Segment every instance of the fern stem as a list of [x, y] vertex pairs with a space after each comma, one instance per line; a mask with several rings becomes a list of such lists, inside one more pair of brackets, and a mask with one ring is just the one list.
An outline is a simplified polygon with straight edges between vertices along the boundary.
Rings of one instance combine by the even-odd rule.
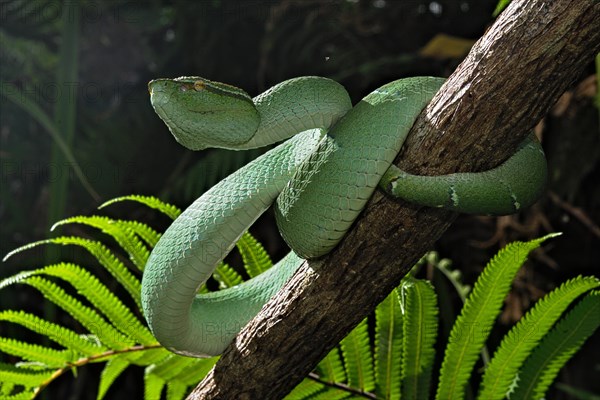
[[80, 367], [99, 360], [112, 356], [125, 353], [130, 353], [151, 350], [161, 348], [163, 347], [160, 344], [150, 345], [145, 346], [141, 345], [132, 346], [128, 348], [116, 350], [111, 350], [90, 356], [81, 358], [71, 363], [66, 366], [56, 370], [48, 379], [35, 389], [32, 399], [33, 399], [44, 390], [47, 386], [66, 372], [73, 370], [75, 368]]

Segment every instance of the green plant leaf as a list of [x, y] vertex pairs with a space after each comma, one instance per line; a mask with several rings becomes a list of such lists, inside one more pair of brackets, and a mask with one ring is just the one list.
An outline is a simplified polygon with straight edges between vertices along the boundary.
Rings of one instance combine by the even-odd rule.
[[117, 223], [121, 225], [125, 228], [131, 230], [147, 243], [150, 247], [154, 247], [162, 235], [160, 234], [145, 224], [137, 221], [123, 220], [117, 220]]
[[74, 264], [61, 263], [61, 264], [52, 265], [36, 271], [38, 273], [62, 279], [70, 283], [78, 292], [84, 296], [100, 311], [107, 316], [113, 325], [130, 337], [136, 340], [139, 344], [148, 345], [155, 344], [156, 340], [147, 327], [141, 323], [139, 319], [134, 315], [128, 307], [124, 304], [103, 284], [95, 277], [84, 269]]
[[157, 376], [148, 371], [150, 370], [146, 368], [144, 376], [144, 400], [160, 400], [162, 392], [166, 382]]
[[554, 234], [527, 242], [513, 242], [504, 247], [488, 264], [477, 281], [452, 329], [442, 364], [439, 383], [436, 396], [437, 400], [464, 398], [465, 387], [469, 379], [478, 355], [488, 336], [494, 321], [499, 313], [504, 300], [516, 273], [526, 259], [529, 252], [538, 247], [545, 240], [558, 235]]
[[535, 349], [525, 363], [519, 374], [517, 389], [510, 395], [510, 400], [532, 399], [530, 398], [540, 399], [544, 397], [546, 392], [560, 370], [571, 357], [580, 349], [583, 344], [600, 326], [600, 291], [593, 291], [587, 295], [562, 319], [555, 326]]
[[22, 385], [29, 388], [38, 387], [52, 375], [53, 371], [44, 370], [38, 371], [25, 368], [20, 368], [10, 364], [0, 363], [0, 382], [10, 382], [17, 385]]
[[110, 324], [93, 309], [84, 305], [72, 296], [68, 295], [63, 289], [49, 280], [37, 276], [33, 276], [26, 279], [22, 282], [34, 287], [42, 293], [46, 299], [59, 306], [85, 327], [103, 343], [113, 349], [123, 349], [133, 344], [133, 340], [125, 336]]
[[167, 400], [180, 400], [184, 398], [187, 394], [188, 386], [187, 386], [179, 381], [172, 381], [167, 383]]
[[26, 313], [22, 311], [16, 311], [8, 310], [0, 312], [0, 321], [12, 322], [20, 325], [46, 337], [67, 348], [86, 355], [91, 355], [106, 351], [105, 347], [94, 343], [90, 341], [70, 330], [56, 324], [44, 320], [34, 315]]
[[245, 269], [251, 278], [261, 274], [272, 267], [273, 263], [264, 248], [249, 232], [245, 232], [240, 238], [236, 244], [237, 247], [242, 257]]
[[213, 278], [219, 282], [219, 288], [222, 289], [229, 288], [237, 285], [243, 282], [243, 278], [232, 268], [226, 264], [222, 263], [218, 265], [213, 274]]
[[375, 311], [375, 371], [376, 387], [375, 392], [380, 399], [394, 399], [399, 398], [401, 385], [402, 346], [403, 328], [403, 317], [397, 292], [394, 289], [383, 302], [379, 304]]
[[365, 319], [340, 342], [343, 357], [348, 379], [348, 385], [353, 388], [366, 392], [374, 390], [375, 385], [372, 354], [369, 341], [368, 328], [367, 320]]
[[437, 335], [437, 315], [438, 311], [436, 294], [431, 284], [427, 281], [409, 278], [404, 281], [401, 289], [404, 295], [405, 309], [402, 344], [402, 398], [415, 399], [428, 399], [429, 395], [431, 376], [435, 354], [435, 343]]
[[334, 347], [328, 354], [328, 355], [321, 360], [317, 366], [317, 371], [319, 372], [320, 378], [324, 381], [332, 383], [337, 382], [345, 382], [347, 378], [346, 374], [339, 351], [338, 347]]
[[503, 339], [486, 369], [483, 377], [479, 399], [486, 400], [501, 399], [505, 398], [518, 371], [527, 357], [565, 310], [576, 298], [587, 291], [600, 286], [600, 281], [591, 277], [584, 278], [578, 277], [564, 283], [558, 288], [551, 292], [539, 301], [535, 305], [508, 333]]
[[110, 200], [102, 204], [97, 208], [101, 209], [119, 202], [126, 201], [134, 201], [145, 205], [153, 209], [155, 209], [166, 215], [170, 218], [174, 220], [181, 214], [181, 210], [175, 206], [162, 201], [159, 199], [153, 196], [131, 195], [127, 195]]
[[104, 368], [100, 376], [100, 380], [97, 397], [97, 400], [102, 400], [111, 386], [119, 375], [130, 365], [129, 361], [124, 357], [117, 357], [119, 356], [109, 359]]
[[297, 385], [284, 399], [287, 400], [297, 400], [312, 399], [318, 393], [326, 388], [325, 384], [309, 379], [305, 379]]
[[[110, 250], [100, 242], [78, 237], [65, 237], [63, 236], [34, 242], [18, 248], [8, 253], [4, 258], [5, 260], [17, 253], [27, 250], [40, 245], [49, 244], [72, 245], [80, 246], [89, 251], [110, 274], [122, 285], [135, 301], [141, 311], [141, 300], [140, 298], [141, 286], [140, 282]], [[15, 275], [0, 282], [0, 289], [4, 286], [12, 283], [16, 279], [23, 274], [35, 274], [33, 270]]]
[[99, 216], [75, 216], [57, 222], [52, 226], [51, 231], [57, 227], [62, 225], [76, 223], [87, 225], [99, 229], [103, 232], [113, 237], [117, 242], [128, 254], [134, 265], [142, 272], [150, 253], [144, 244], [140, 241], [132, 230], [107, 217]]
[[9, 338], [0, 337], [0, 351], [26, 360], [42, 364], [50, 368], [55, 367], [61, 367], [67, 363], [74, 360], [75, 353], [71, 352], [58, 350], [36, 344], [32, 344]]
[[492, 16], [495, 17], [496, 17], [510, 4], [511, 0], [499, 0], [494, 11], [493, 12]]

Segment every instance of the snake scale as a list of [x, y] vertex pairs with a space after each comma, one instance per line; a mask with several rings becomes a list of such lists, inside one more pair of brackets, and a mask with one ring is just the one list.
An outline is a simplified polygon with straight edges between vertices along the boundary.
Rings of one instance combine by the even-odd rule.
[[[282, 141], [279, 145], [218, 183], [191, 204], [164, 233], [150, 255], [142, 279], [142, 303], [145, 316], [153, 333], [162, 345], [176, 353], [197, 357], [221, 354], [238, 332], [282, 286], [305, 259], [316, 258], [328, 253], [337, 245], [378, 186], [394, 196], [425, 206], [442, 207], [465, 213], [508, 214], [530, 205], [541, 195], [546, 179], [546, 162], [540, 144], [531, 136], [522, 143], [514, 155], [498, 167], [481, 173], [462, 173], [440, 176], [414, 176], [391, 166], [416, 118], [445, 81], [441, 78], [419, 77], [396, 80], [373, 91], [353, 107], [345, 89], [335, 81], [319, 77], [301, 77], [284, 81], [254, 98], [239, 88], [198, 77], [183, 77], [174, 79], [158, 79], [149, 83], [152, 105], [179, 143], [192, 150], [216, 147], [239, 150], [259, 147]], [[229, 252], [239, 238], [273, 202], [279, 230], [293, 251], [268, 271], [238, 286], [217, 292], [198, 295], [198, 289], [211, 275], [215, 267]]]

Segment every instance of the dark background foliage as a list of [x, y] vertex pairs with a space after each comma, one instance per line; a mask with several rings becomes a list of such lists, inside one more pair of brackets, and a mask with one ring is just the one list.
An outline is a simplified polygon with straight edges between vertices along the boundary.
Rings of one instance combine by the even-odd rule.
[[[97, 196], [85, 189], [74, 173], [73, 165], [52, 156], [57, 144], [27, 111], [0, 95], [0, 253], [4, 255], [13, 248], [49, 236], [48, 229], [56, 219], [94, 212], [99, 203], [123, 194], [152, 194], [183, 207], [226, 175], [266, 150], [236, 152], [217, 150], [194, 153], [179, 147], [150, 106], [146, 85], [151, 78], [197, 75], [239, 86], [254, 95], [287, 78], [302, 75], [324, 75], [342, 82], [355, 102], [381, 84], [404, 76], [423, 75], [447, 76], [459, 64], [470, 42], [477, 39], [491, 22], [496, 0], [477, 1], [321, 0], [226, 0], [122, 1], [94, 0], [80, 2], [77, 31], [77, 81], [58, 85], [57, 74], [65, 63], [60, 54], [66, 9], [62, 1], [14, 0], [0, 3], [0, 50], [2, 91], [12, 90], [14, 84], [51, 116], [58, 105], [74, 101], [76, 125], [70, 147]], [[519, 276], [501, 319], [505, 331], [535, 300], [565, 279], [578, 275], [598, 275], [600, 229], [595, 221], [600, 220], [597, 160], [599, 155], [598, 110], [592, 103], [595, 92], [594, 65], [590, 66], [538, 127], [550, 162], [549, 194], [539, 204], [517, 216], [497, 218], [462, 216], [438, 243], [438, 250], [464, 272], [466, 281], [472, 282], [488, 258], [508, 241], [536, 237], [550, 231], [566, 232], [544, 252], [538, 252]], [[562, 372], [557, 381], [600, 393], [600, 383], [590, 378], [600, 373], [600, 363], [589, 354], [598, 354], [600, 342], [596, 334]], [[58, 254], [32, 251], [2, 264], [1, 277], [54, 260], [90, 259], [67, 247]], [[94, 368], [80, 370], [80, 380], [64, 380], [50, 391], [52, 398], [95, 398]], [[286, 252], [269, 215], [262, 217], [252, 230], [276, 259]], [[1, 308], [41, 309], [39, 296], [22, 288], [0, 291]], [[136, 207], [123, 205], [114, 212], [121, 216], [142, 219], [161, 229], [168, 222]], [[140, 398], [140, 376], [130, 370], [114, 398]], [[52, 183], [63, 177], [68, 186], [59, 192]], [[65, 204], [51, 207], [53, 197], [66, 196]], [[79, 234], [77, 225], [63, 229], [62, 233]], [[2, 337], [14, 333], [10, 327], [0, 326]], [[558, 391], [555, 398], [567, 398]]]

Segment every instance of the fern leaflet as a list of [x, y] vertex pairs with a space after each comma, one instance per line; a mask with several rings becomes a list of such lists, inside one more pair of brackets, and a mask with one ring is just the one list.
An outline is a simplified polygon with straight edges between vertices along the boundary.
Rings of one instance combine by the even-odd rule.
[[477, 281], [452, 329], [442, 365], [436, 399], [441, 400], [446, 399], [450, 400], [464, 397], [464, 390], [480, 351], [489, 333], [491, 327], [500, 310], [503, 301], [510, 288], [513, 279], [517, 271], [524, 262], [529, 252], [536, 248], [545, 240], [556, 235], [549, 235], [542, 238], [526, 242], [515, 242], [511, 243], [501, 250], [488, 264]]
[[268, 270], [273, 265], [271, 260], [264, 248], [249, 232], [245, 232], [240, 238], [236, 244], [237, 247], [242, 257], [245, 269], [250, 277], [252, 278]]
[[428, 281], [414, 279], [409, 277], [404, 283], [402, 289], [406, 305], [406, 312], [404, 318], [402, 348], [402, 397], [410, 399], [424, 399], [429, 398], [429, 391], [435, 352], [434, 346], [437, 335], [437, 300], [434, 289]]
[[129, 195], [125, 196], [122, 196], [108, 201], [99, 206], [98, 209], [101, 209], [110, 205], [112, 205], [118, 202], [127, 201], [135, 201], [157, 210], [166, 215], [170, 218], [174, 220], [181, 214], [181, 210], [175, 206], [162, 201], [157, 198], [153, 196], [133, 195]]
[[348, 378], [348, 385], [361, 391], [366, 392], [372, 391], [375, 387], [372, 355], [369, 340], [367, 319], [365, 319], [339, 343], [342, 351]]
[[519, 384], [514, 392], [510, 396], [511, 400], [529, 399], [533, 398], [537, 399], [542, 398], [559, 371], [563, 366], [583, 344], [600, 326], [600, 291], [593, 291], [586, 296], [562, 319], [555, 326], [536, 348], [527, 360], [519, 374]]
[[394, 399], [400, 397], [402, 354], [403, 319], [397, 291], [393, 290], [383, 302], [379, 304], [375, 311], [375, 369], [376, 387], [375, 392], [379, 398], [386, 399]]
[[566, 282], [539, 301], [508, 333], [503, 339], [486, 370], [483, 378], [480, 399], [502, 399], [508, 391], [522, 363], [559, 318], [572, 301], [583, 293], [600, 285], [600, 281], [594, 278], [583, 278], [579, 277]]

